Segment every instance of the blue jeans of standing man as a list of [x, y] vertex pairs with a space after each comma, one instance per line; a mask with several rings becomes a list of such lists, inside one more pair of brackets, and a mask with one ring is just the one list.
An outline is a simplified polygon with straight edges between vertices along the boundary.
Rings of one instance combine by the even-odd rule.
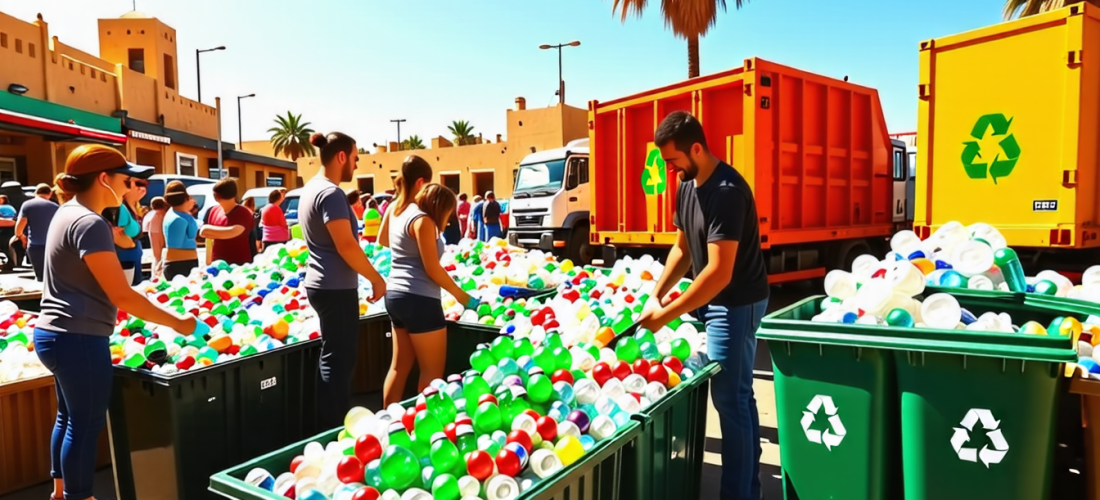
[[711, 398], [719, 417], [722, 434], [722, 472], [720, 492], [722, 500], [758, 500], [760, 496], [759, 461], [761, 452], [758, 411], [753, 389], [753, 371], [756, 349], [756, 333], [769, 301], [765, 299], [753, 304], [733, 307], [709, 305], [698, 311], [706, 326], [708, 352], [710, 359], [719, 363], [722, 368], [711, 381]]
[[35, 349], [43, 365], [54, 374], [58, 407], [57, 418], [51, 438], [51, 477], [64, 480], [64, 498], [79, 499], [93, 497], [93, 481], [99, 436], [105, 424], [112, 383], [112, 366], [108, 338], [75, 333], [56, 333], [35, 328], [34, 335]]

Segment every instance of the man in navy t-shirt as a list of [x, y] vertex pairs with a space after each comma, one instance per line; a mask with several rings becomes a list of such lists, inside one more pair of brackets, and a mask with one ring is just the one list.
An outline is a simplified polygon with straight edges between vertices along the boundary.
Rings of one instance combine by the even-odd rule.
[[[659, 278], [654, 295], [660, 302], [661, 308], [643, 313], [641, 326], [654, 331], [686, 313], [696, 313], [706, 326], [708, 355], [723, 368], [713, 379], [711, 396], [719, 416], [723, 437], [721, 499], [758, 500], [761, 494], [759, 475], [759, 418], [753, 391], [753, 372], [756, 344], [755, 333], [768, 305], [769, 286], [760, 243], [760, 231], [752, 189], [741, 174], [709, 152], [701, 123], [688, 112], [678, 111], [668, 115], [656, 130], [654, 141], [669, 169], [678, 173], [679, 180], [674, 221], [677, 231], [676, 243], [669, 253], [664, 273]], [[681, 295], [670, 291], [691, 268], [695, 279]]]
[[25, 201], [19, 211], [15, 231], [25, 247], [28, 259], [33, 267], [36, 280], [42, 281], [44, 276], [45, 248], [48, 230], [54, 215], [58, 209], [58, 204], [49, 200], [52, 193], [51, 187], [46, 184], [39, 184], [36, 189], [35, 198]]

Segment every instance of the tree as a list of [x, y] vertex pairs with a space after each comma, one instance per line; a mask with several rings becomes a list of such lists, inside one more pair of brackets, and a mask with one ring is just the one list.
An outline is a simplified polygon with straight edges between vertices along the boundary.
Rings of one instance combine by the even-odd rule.
[[267, 130], [272, 134], [270, 141], [274, 148], [274, 154], [278, 156], [282, 155], [294, 161], [303, 156], [315, 156], [315, 150], [309, 140], [314, 131], [310, 128], [311, 123], [301, 121], [301, 114], [295, 115], [288, 111], [286, 116], [277, 115], [274, 121], [278, 125]]
[[419, 135], [413, 135], [404, 141], [402, 141], [401, 148], [404, 150], [414, 150], [425, 149], [422, 139], [417, 136]]
[[[686, 39], [688, 49], [688, 78], [699, 77], [699, 38], [705, 35], [711, 27], [715, 25], [719, 7], [724, 13], [726, 9], [726, 0], [661, 0], [661, 11], [667, 28], [671, 28], [675, 36]], [[621, 12], [621, 20], [624, 24], [631, 13], [641, 17], [648, 4], [648, 0], [613, 0], [612, 12]], [[736, 9], [741, 9], [748, 0], [732, 0]]]
[[358, 147], [357, 152], [361, 155], [368, 154], [367, 150], [366, 149], [362, 147]]
[[1006, 0], [1003, 12], [1004, 20], [1010, 20], [1016, 17], [1024, 17], [1055, 10], [1062, 8], [1066, 6], [1081, 3], [1090, 3], [1100, 7], [1100, 0]]
[[464, 120], [459, 120], [454, 122], [447, 128], [454, 137], [456, 146], [471, 144], [474, 142], [474, 137], [472, 133], [474, 128], [470, 123]]

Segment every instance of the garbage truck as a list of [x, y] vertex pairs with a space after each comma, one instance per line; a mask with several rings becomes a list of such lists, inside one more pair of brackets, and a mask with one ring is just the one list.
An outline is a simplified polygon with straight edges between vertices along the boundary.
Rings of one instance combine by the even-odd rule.
[[672, 221], [679, 181], [675, 174], [669, 172], [653, 141], [653, 132], [664, 117], [677, 109], [692, 112], [702, 123], [711, 153], [736, 168], [752, 186], [760, 224], [760, 238], [771, 283], [821, 278], [831, 268], [849, 269], [854, 258], [866, 252], [881, 256], [886, 250], [887, 238], [899, 229], [911, 227], [911, 218], [907, 216], [905, 184], [910, 177], [905, 142], [890, 138], [876, 89], [811, 73], [752, 57], [740, 67], [605, 102], [589, 102], [588, 220], [590, 255], [600, 256], [606, 266], [626, 252], [648, 252], [663, 257], [676, 239]]
[[[924, 239], [948, 221], [988, 223], [998, 228], [1012, 247], [1016, 248], [1029, 274], [1051, 268], [1070, 275], [1100, 262], [1100, 183], [1097, 176], [1100, 165], [1100, 61], [1086, 50], [1100, 37], [1100, 7], [1081, 2], [1061, 9], [951, 36], [919, 42], [917, 160], [922, 172], [916, 182], [914, 231]], [[1018, 85], [993, 84], [989, 82], [1013, 82]]]
[[565, 147], [536, 152], [527, 156], [521, 161], [517, 174], [509, 209], [511, 222], [508, 234], [509, 243], [515, 246], [538, 248], [585, 263], [593, 259], [592, 249], [589, 243], [589, 138], [570, 141]]

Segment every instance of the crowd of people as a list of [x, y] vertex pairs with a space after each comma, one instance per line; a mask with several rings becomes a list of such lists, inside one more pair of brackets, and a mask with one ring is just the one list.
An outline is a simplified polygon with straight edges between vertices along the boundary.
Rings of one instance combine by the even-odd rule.
[[[58, 412], [50, 449], [55, 498], [91, 499], [97, 437], [104, 426], [111, 387], [112, 364], [108, 343], [119, 310], [189, 335], [206, 336], [210, 327], [188, 314], [174, 314], [129, 286], [139, 277], [140, 263], [134, 264], [139, 235], [146, 232], [158, 258], [154, 273], [169, 278], [188, 273], [197, 266], [196, 237], [208, 240], [208, 258], [234, 263], [249, 262], [262, 247], [289, 238], [280, 190], [273, 191], [259, 218], [262, 229], [257, 231], [253, 209], [237, 203], [238, 183], [232, 178], [217, 181], [212, 192], [217, 203], [199, 224], [192, 213], [195, 203], [178, 180], [167, 184], [163, 199], [154, 197], [148, 215], [137, 207], [153, 169], [130, 164], [119, 151], [105, 146], [85, 145], [73, 150], [58, 181], [59, 193], [44, 185], [18, 211], [0, 194], [0, 226], [14, 229], [45, 280], [40, 316], [34, 332], [35, 351], [56, 380]], [[395, 181], [393, 196], [383, 204], [376, 241], [391, 250], [391, 274], [385, 281], [361, 250], [359, 223], [374, 200], [341, 189], [340, 184], [351, 182], [358, 163], [357, 142], [344, 133], [313, 134], [309, 141], [318, 149], [322, 169], [303, 186], [298, 208], [301, 233], [309, 250], [303, 288], [319, 320], [321, 352], [316, 379], [318, 421], [323, 430], [340, 426], [348, 406], [357, 357], [360, 276], [371, 283], [371, 303], [384, 299], [392, 324], [393, 352], [383, 391], [384, 405], [400, 402], [413, 365], [419, 366], [418, 392], [444, 374], [448, 338], [441, 297], [443, 289], [470, 310], [480, 305], [443, 268], [440, 261], [448, 233], [487, 238], [501, 235], [502, 208], [491, 191], [472, 201], [433, 181], [432, 165], [418, 155], [407, 156]], [[713, 379], [712, 397], [723, 432], [722, 498], [760, 498], [758, 414], [752, 386], [755, 332], [768, 305], [769, 291], [752, 191], [739, 172], [710, 153], [701, 124], [687, 112], [672, 112], [655, 132], [655, 144], [680, 181], [674, 220], [678, 237], [654, 292], [661, 306], [644, 312], [639, 325], [653, 331], [692, 311], [707, 327], [709, 356], [724, 367]], [[696, 278], [683, 294], [670, 292], [690, 269]]]

